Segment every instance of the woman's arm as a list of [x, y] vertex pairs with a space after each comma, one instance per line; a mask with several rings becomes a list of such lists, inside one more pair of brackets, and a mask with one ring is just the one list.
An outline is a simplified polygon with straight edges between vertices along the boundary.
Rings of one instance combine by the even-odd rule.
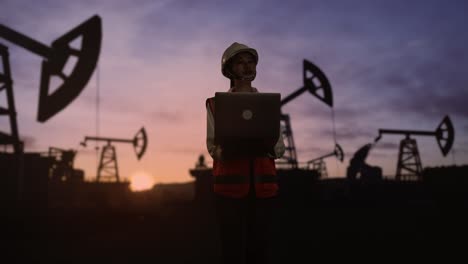
[[214, 117], [209, 106], [207, 104], [207, 140], [206, 138], [207, 149], [210, 155], [213, 159], [220, 160], [222, 157], [222, 152], [221, 147], [214, 144]]

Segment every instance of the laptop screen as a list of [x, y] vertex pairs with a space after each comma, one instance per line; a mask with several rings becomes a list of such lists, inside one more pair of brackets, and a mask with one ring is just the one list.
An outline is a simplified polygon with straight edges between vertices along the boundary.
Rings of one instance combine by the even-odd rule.
[[215, 121], [215, 144], [219, 144], [225, 149], [235, 149], [239, 151], [243, 149], [248, 152], [269, 150], [274, 147], [279, 137], [280, 125], [280, 107], [281, 95], [278, 93], [243, 93], [217, 92], [215, 95], [215, 111], [214, 115]]

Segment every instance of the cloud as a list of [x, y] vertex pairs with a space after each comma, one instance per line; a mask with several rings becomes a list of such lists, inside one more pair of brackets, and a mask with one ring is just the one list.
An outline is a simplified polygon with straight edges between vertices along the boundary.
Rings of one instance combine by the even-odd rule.
[[173, 111], [159, 110], [160, 111], [156, 111], [149, 115], [149, 117], [153, 120], [158, 122], [162, 122], [172, 124], [176, 124], [184, 121], [185, 117], [184, 116], [181, 112], [177, 111]]
[[[355, 127], [349, 126], [351, 127], [348, 127], [343, 126], [336, 130], [336, 137], [338, 142], [352, 141], [356, 140], [365, 139], [369, 141], [373, 140], [373, 138], [375, 138], [377, 134], [375, 133], [362, 128]], [[331, 128], [327, 128], [319, 131], [319, 136], [324, 137], [329, 137], [329, 136], [334, 134], [334, 132]]]
[[317, 157], [320, 156], [326, 155], [333, 152], [333, 150], [330, 146], [330, 148], [326, 148], [321, 146], [303, 146], [301, 150], [299, 152], [302, 154], [300, 155], [305, 155], [307, 156], [309, 154], [317, 155]]
[[398, 143], [388, 142], [380, 142], [382, 143], [377, 143], [374, 148], [376, 148], [384, 150], [392, 150], [399, 149], [399, 145]]
[[162, 153], [170, 154], [183, 155], [189, 155], [193, 156], [201, 154], [206, 150], [202, 148], [203, 146], [199, 148], [195, 148], [192, 146], [183, 146], [171, 145], [167, 145], [161, 148]]

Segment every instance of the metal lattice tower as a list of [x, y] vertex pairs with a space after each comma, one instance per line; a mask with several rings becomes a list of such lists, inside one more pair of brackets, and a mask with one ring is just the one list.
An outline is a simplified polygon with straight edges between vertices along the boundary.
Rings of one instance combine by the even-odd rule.
[[296, 150], [294, 142], [293, 134], [290, 123], [290, 118], [288, 114], [281, 114], [281, 128], [283, 138], [286, 138], [285, 149], [285, 153], [282, 158], [284, 164], [288, 164], [290, 167], [294, 169], [298, 167], [298, 163], [296, 154]]
[[110, 145], [110, 141], [109, 143], [103, 147], [101, 154], [99, 166], [97, 172], [97, 177], [96, 182], [104, 181], [111, 181], [115, 178], [115, 182], [120, 182], [119, 169], [118, 171], [117, 158], [116, 151], [114, 146]]
[[422, 171], [423, 171], [420, 157], [417, 145], [416, 140], [411, 138], [406, 138], [400, 141], [400, 145], [399, 154], [396, 173], [396, 180], [413, 181], [422, 180]]
[[0, 106], [0, 116], [8, 116], [10, 125], [10, 134], [4, 133], [0, 131], [0, 145], [8, 145], [13, 146], [14, 153], [18, 154], [22, 152], [22, 142], [20, 141], [17, 122], [13, 88], [13, 82], [11, 76], [11, 72], [10, 68], [8, 48], [0, 43], [0, 53], [2, 65], [3, 72], [0, 73], [0, 94], [4, 91], [6, 92], [7, 106], [5, 107]]

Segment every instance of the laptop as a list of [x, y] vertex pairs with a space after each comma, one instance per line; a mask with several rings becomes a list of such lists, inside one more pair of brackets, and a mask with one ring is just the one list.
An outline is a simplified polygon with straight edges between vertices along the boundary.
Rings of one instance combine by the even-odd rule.
[[214, 116], [215, 122], [215, 144], [221, 145], [226, 156], [264, 156], [269, 151], [273, 150], [276, 143], [278, 141], [280, 128], [280, 107], [281, 95], [278, 93], [247, 93], [237, 92], [233, 93], [227, 92], [215, 92], [215, 112]]

